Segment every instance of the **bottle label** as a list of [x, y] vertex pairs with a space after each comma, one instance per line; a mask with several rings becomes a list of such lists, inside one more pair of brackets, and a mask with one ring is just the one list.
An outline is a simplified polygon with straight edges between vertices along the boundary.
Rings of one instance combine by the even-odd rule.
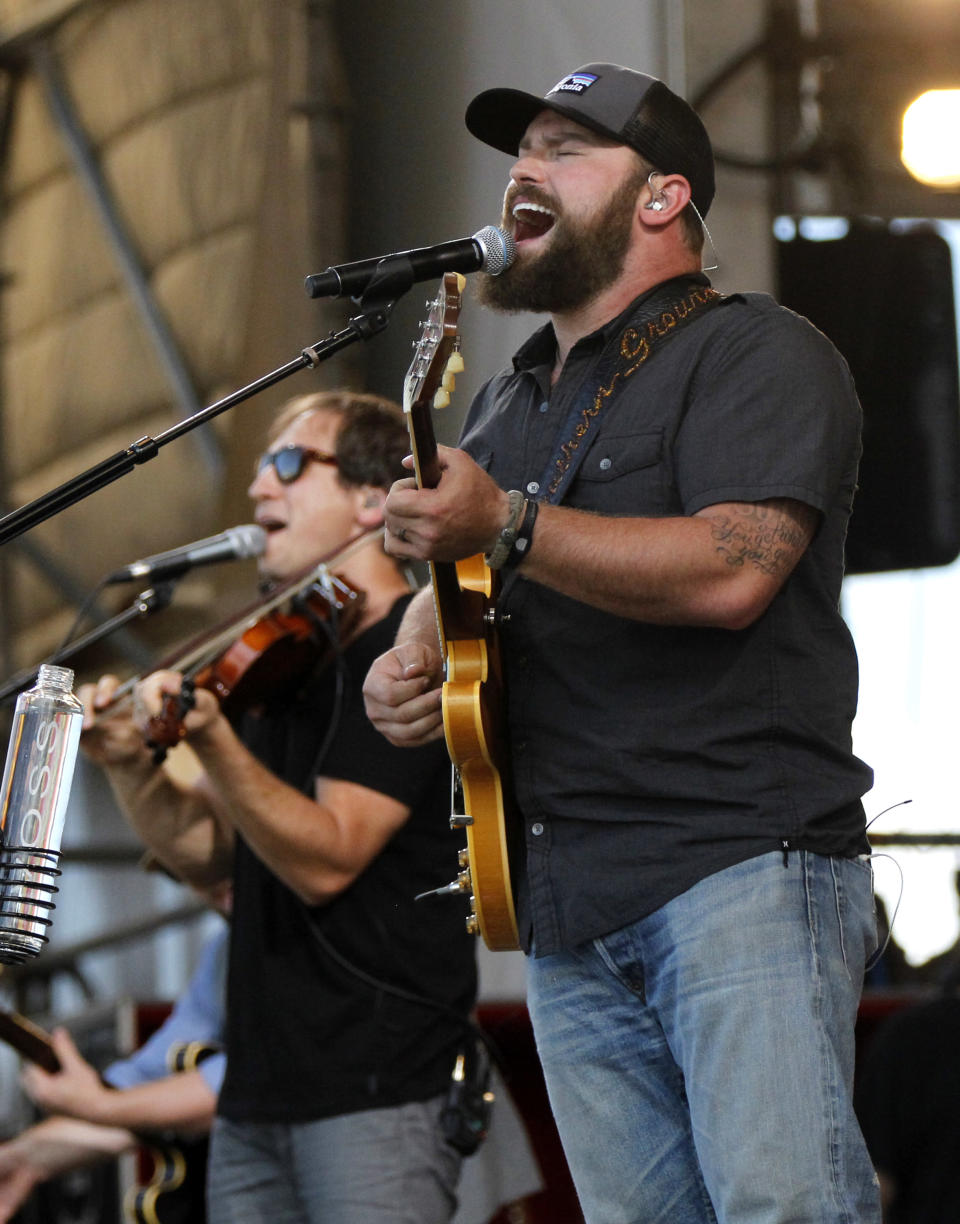
[[44, 832], [44, 814], [40, 806], [50, 793], [51, 787], [57, 779], [54, 770], [57, 761], [54, 755], [61, 737], [55, 719], [41, 721], [37, 728], [34, 739], [36, 755], [27, 779], [26, 792], [27, 799], [34, 804], [23, 813], [20, 829], [19, 844], [25, 847], [33, 847], [42, 843]]

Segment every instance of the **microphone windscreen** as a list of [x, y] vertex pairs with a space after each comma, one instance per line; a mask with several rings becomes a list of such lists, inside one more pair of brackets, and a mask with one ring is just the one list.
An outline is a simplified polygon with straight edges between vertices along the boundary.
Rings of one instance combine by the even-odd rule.
[[472, 236], [481, 247], [483, 256], [482, 270], [493, 276], [498, 275], [512, 264], [516, 255], [516, 248], [513, 236], [498, 227], [486, 226]]
[[230, 537], [236, 548], [236, 554], [239, 559], [261, 557], [265, 551], [267, 544], [267, 533], [264, 528], [256, 524], [246, 524], [229, 529], [226, 534]]

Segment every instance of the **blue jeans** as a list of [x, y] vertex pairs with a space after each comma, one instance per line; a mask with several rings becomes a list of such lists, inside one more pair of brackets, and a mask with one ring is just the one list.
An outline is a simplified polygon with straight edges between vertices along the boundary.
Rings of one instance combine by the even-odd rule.
[[710, 876], [654, 913], [618, 931], [560, 954], [529, 960], [529, 1006], [554, 1114], [588, 1224], [869, 1224], [880, 1221], [878, 1186], [852, 1108], [854, 1026], [866, 959], [876, 946], [871, 867], [867, 860], [836, 859], [791, 850], [785, 867], [782, 853], [765, 854]]
[[439, 1120], [443, 1097], [430, 1101], [361, 1112], [305, 1123], [234, 1123], [218, 1117], [213, 1128], [207, 1190], [209, 1224], [445, 1224], [454, 1215], [461, 1157], [440, 1135]]

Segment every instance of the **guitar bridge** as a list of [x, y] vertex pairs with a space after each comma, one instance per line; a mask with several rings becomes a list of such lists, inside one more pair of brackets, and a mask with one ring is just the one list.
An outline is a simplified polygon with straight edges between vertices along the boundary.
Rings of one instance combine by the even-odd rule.
[[[461, 893], [468, 894], [469, 912], [465, 919], [466, 934], [476, 937], [481, 935], [481, 929], [476, 904], [471, 868], [469, 846], [464, 846], [458, 853], [458, 863], [460, 870], [458, 877]], [[451, 773], [451, 805], [452, 813], [449, 821], [451, 829], [460, 829], [473, 827], [473, 817], [464, 811], [465, 799], [460, 771], [455, 767]]]

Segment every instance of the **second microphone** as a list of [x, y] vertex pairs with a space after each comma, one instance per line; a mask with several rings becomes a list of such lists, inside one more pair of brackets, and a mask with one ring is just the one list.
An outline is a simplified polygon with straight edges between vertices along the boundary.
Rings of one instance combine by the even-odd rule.
[[159, 580], [177, 577], [196, 566], [233, 560], [259, 557], [265, 552], [268, 534], [259, 525], [249, 524], [228, 529], [217, 535], [136, 561], [115, 571], [106, 578], [106, 583], [111, 584], [143, 579]]

